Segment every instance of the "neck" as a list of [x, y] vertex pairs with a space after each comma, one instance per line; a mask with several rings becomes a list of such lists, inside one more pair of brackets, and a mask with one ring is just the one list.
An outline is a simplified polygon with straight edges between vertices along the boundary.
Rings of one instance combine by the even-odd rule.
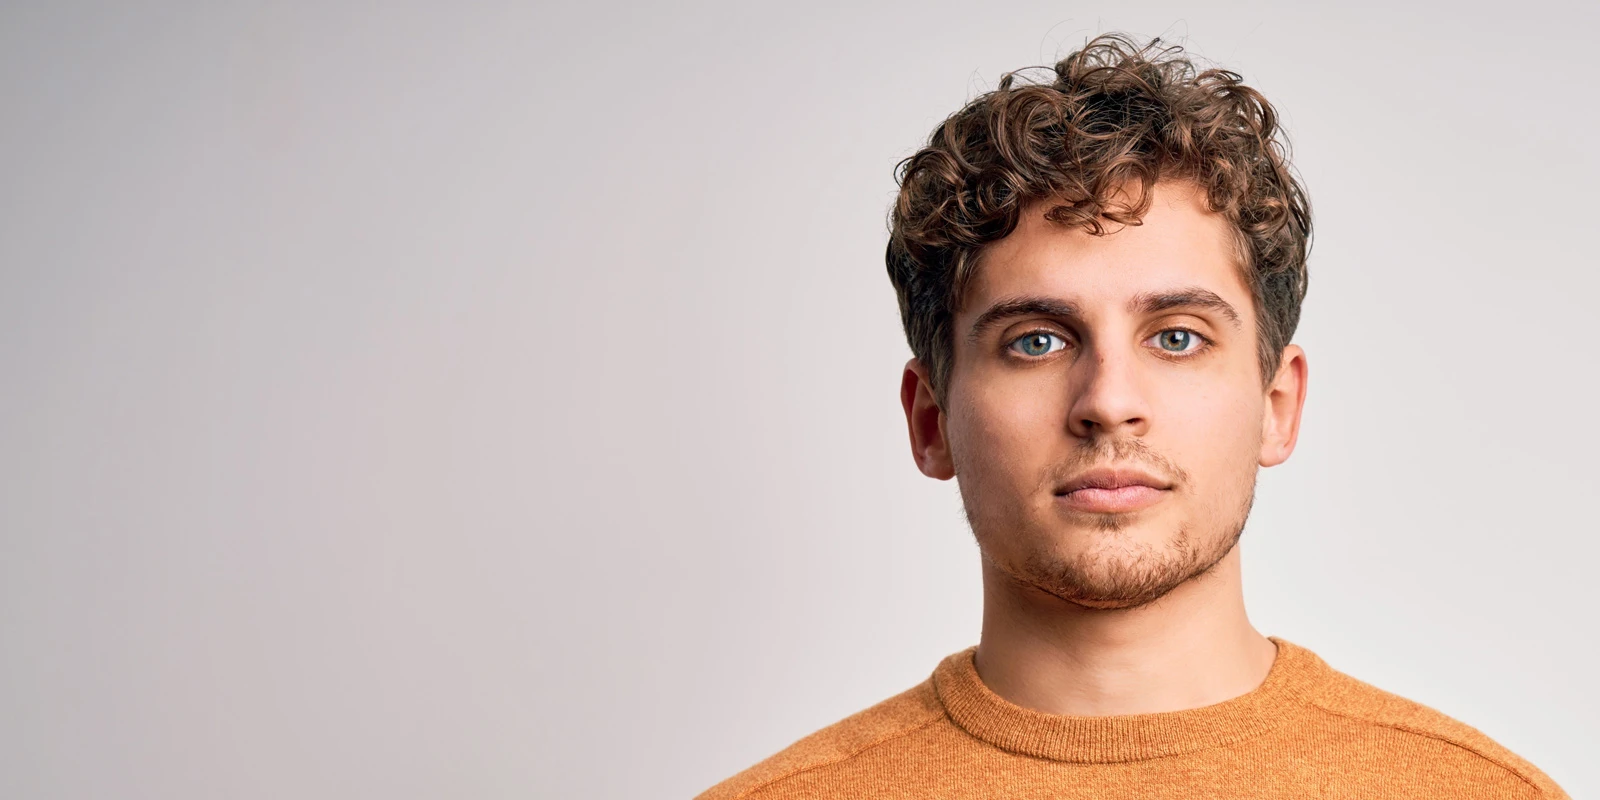
[[1007, 580], [985, 560], [983, 625], [975, 663], [980, 679], [997, 695], [1017, 705], [1046, 713], [1094, 716], [1141, 714], [1189, 709], [1219, 703], [1254, 690], [1265, 678], [1276, 655], [1276, 646], [1252, 627], [1245, 612], [1237, 546], [1208, 572], [1186, 582], [1151, 604], [1131, 609], [1089, 609]]

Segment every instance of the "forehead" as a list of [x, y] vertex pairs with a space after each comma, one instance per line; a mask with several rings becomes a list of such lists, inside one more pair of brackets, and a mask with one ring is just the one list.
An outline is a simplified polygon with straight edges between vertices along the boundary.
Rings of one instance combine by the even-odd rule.
[[1204, 191], [1192, 184], [1162, 181], [1152, 188], [1151, 203], [1139, 226], [1104, 221], [1109, 233], [1098, 237], [1080, 227], [1049, 221], [1043, 216], [1052, 203], [1036, 203], [1025, 210], [1014, 232], [988, 246], [966, 291], [959, 318], [969, 320], [999, 299], [1023, 295], [1043, 295], [1073, 300], [1092, 313], [1097, 306], [1123, 305], [1128, 298], [1141, 293], [1194, 286], [1216, 292], [1246, 316], [1251, 301], [1236, 250], [1234, 228], [1225, 216], [1207, 209]]

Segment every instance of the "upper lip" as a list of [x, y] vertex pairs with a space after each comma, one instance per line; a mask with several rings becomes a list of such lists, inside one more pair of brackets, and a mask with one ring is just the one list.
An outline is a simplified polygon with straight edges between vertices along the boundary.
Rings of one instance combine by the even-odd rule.
[[1057, 488], [1056, 494], [1066, 494], [1083, 488], [1114, 489], [1130, 486], [1146, 486], [1158, 489], [1171, 489], [1172, 483], [1135, 467], [1101, 467], [1081, 473]]

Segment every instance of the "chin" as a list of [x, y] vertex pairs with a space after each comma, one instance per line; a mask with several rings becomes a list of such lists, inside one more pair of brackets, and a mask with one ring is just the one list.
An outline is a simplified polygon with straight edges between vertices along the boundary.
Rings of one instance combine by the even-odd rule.
[[1221, 556], [1197, 546], [1184, 527], [1163, 532], [1147, 531], [1148, 537], [1140, 536], [1134, 521], [1123, 514], [1096, 514], [1090, 524], [1073, 533], [1090, 539], [1085, 546], [1067, 549], [1045, 545], [1026, 556], [1013, 572], [1022, 583], [1072, 603], [1093, 609], [1124, 609], [1147, 605], [1210, 568]]
[[1080, 607], [1096, 610], [1119, 610], [1137, 608], [1151, 604], [1165, 596], [1184, 581], [1151, 583], [1098, 581], [1086, 576], [1056, 574], [1034, 576], [1033, 588]]

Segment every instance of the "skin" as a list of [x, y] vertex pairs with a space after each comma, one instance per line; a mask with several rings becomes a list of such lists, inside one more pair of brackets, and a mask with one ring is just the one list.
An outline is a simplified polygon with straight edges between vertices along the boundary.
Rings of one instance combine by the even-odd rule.
[[[985, 606], [976, 664], [986, 686], [1013, 703], [1049, 713], [1103, 715], [1182, 710], [1221, 702], [1259, 687], [1276, 656], [1276, 647], [1250, 625], [1243, 603], [1237, 543], [1252, 501], [1257, 470], [1286, 461], [1295, 446], [1307, 384], [1307, 358], [1297, 345], [1287, 345], [1273, 379], [1264, 382], [1258, 361], [1255, 309], [1232, 250], [1230, 222], [1205, 207], [1203, 192], [1189, 183], [1158, 182], [1142, 225], [1118, 226], [1100, 237], [1044, 219], [1047, 203], [1028, 208], [1013, 233], [987, 247], [954, 321], [954, 359], [944, 408], [938, 403], [925, 366], [914, 358], [905, 366], [901, 392], [915, 461], [924, 475], [956, 480], [982, 557]], [[1141, 471], [1157, 486], [1065, 493], [1074, 478], [1101, 467]]]

